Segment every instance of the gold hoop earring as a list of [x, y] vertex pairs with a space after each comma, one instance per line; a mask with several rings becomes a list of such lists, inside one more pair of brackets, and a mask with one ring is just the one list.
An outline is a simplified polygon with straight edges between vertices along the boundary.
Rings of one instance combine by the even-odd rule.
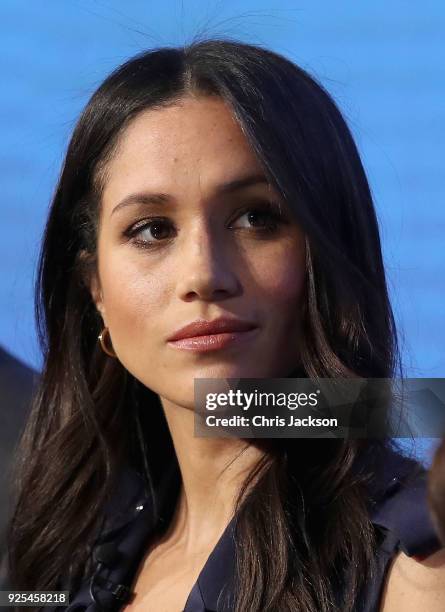
[[114, 348], [110, 348], [107, 346], [106, 339], [108, 338], [110, 342], [110, 346], [112, 347], [111, 339], [108, 327], [104, 327], [101, 333], [99, 334], [98, 339], [100, 343], [102, 349], [105, 353], [111, 357], [116, 358], [117, 356], [113, 349]]

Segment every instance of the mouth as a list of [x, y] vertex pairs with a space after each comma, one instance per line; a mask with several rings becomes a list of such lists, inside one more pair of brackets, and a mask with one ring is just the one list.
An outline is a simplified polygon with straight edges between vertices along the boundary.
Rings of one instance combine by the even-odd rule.
[[234, 332], [228, 332], [212, 334], [202, 335], [175, 340], [167, 342], [169, 345], [175, 348], [189, 351], [206, 352], [220, 350], [224, 348], [237, 346], [252, 337], [258, 329], [256, 327], [249, 330]]
[[168, 339], [168, 344], [174, 348], [191, 351], [206, 352], [218, 350], [229, 347], [236, 346], [245, 341], [250, 339], [256, 332], [258, 328], [254, 323], [240, 319], [230, 318], [221, 318], [211, 321], [202, 319], [194, 321], [184, 326]]

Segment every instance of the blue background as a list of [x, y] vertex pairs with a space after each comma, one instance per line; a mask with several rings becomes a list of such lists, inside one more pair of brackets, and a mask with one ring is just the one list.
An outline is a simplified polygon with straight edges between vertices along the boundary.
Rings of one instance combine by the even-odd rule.
[[[293, 59], [321, 80], [339, 104], [355, 136], [371, 185], [380, 225], [392, 301], [401, 337], [405, 370], [408, 376], [445, 377], [445, 323], [444, 319], [445, 255], [444, 167], [445, 153], [445, 9], [442, 0], [413, 3], [402, 1], [364, 3], [351, 0], [340, 2], [267, 0], [174, 0], [124, 3], [119, 1], [2, 0], [0, 15], [0, 56], [2, 78], [0, 160], [1, 189], [0, 228], [0, 344], [30, 365], [39, 368], [41, 363], [33, 319], [33, 287], [36, 261], [47, 210], [71, 130], [83, 105], [108, 72], [128, 57], [147, 47], [188, 43], [196, 36], [228, 36], [267, 46]], [[426, 442], [420, 450], [428, 458]]]

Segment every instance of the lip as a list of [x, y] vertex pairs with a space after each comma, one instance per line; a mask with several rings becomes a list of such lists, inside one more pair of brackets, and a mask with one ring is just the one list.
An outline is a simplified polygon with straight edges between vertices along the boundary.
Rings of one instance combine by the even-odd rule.
[[250, 338], [258, 328], [254, 323], [240, 319], [228, 318], [221, 318], [211, 321], [207, 321], [203, 319], [197, 320], [190, 323], [181, 328], [168, 339], [168, 343], [176, 348], [195, 351], [211, 351], [221, 349], [227, 346], [237, 344], [241, 341]]

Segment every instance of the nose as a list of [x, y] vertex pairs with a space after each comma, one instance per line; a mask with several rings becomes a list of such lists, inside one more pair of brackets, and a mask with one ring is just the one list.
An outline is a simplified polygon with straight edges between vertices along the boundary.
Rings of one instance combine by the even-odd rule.
[[200, 299], [207, 301], [216, 301], [237, 295], [242, 290], [236, 270], [235, 254], [229, 252], [229, 241], [222, 236], [218, 237], [200, 224], [191, 235], [190, 232], [185, 244], [181, 244], [179, 251], [180, 262], [178, 266], [178, 272], [179, 280], [177, 284], [178, 297], [185, 301]]

